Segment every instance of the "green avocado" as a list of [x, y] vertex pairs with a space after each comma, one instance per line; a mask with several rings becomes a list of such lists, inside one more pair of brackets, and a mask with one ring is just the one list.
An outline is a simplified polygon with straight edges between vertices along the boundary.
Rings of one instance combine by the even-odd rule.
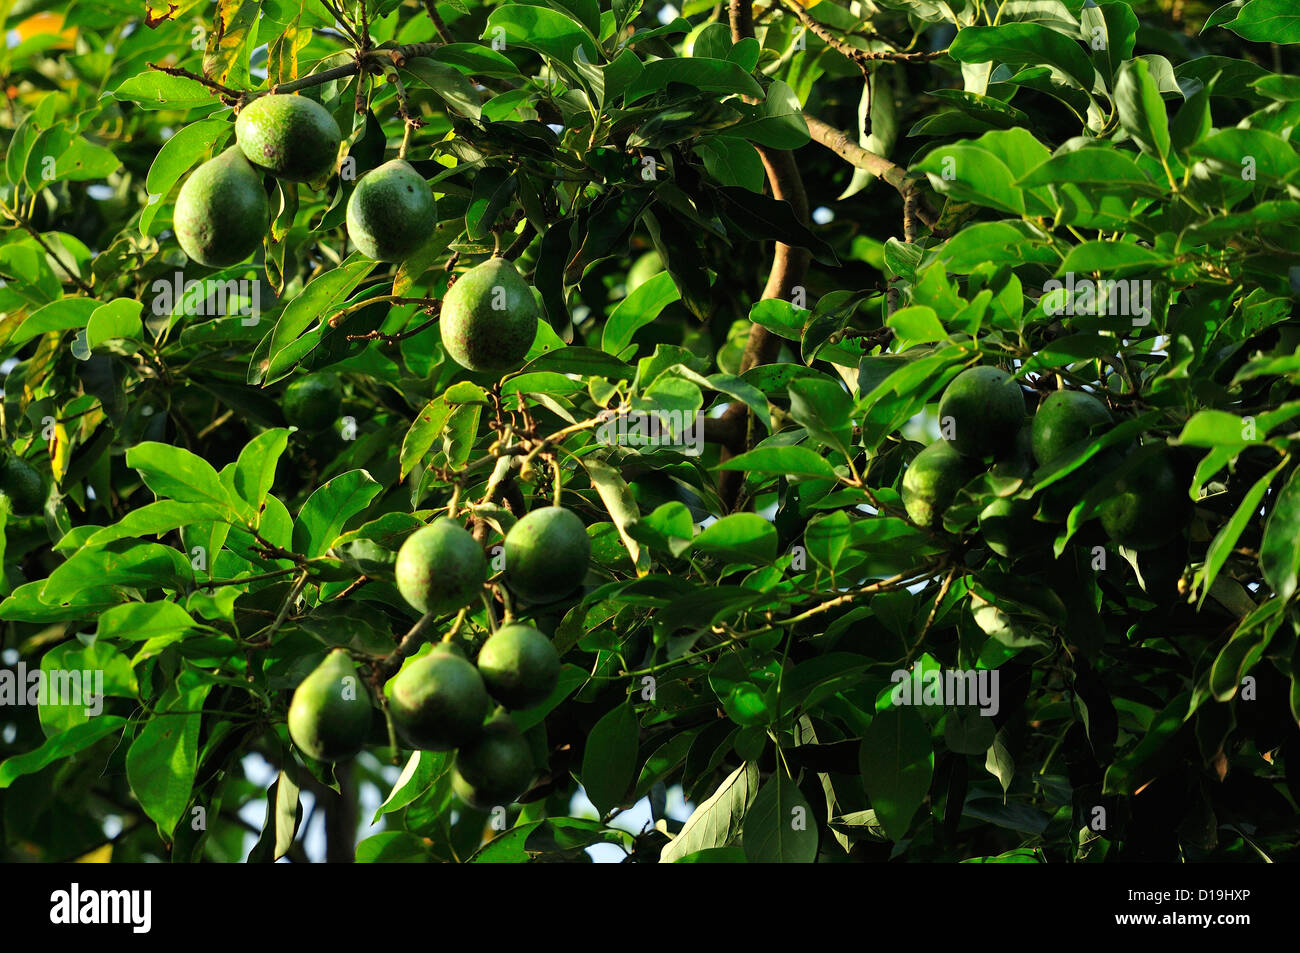
[[409, 744], [423, 750], [449, 750], [477, 738], [491, 707], [491, 701], [478, 670], [458, 652], [441, 646], [405, 666], [391, 681], [389, 709], [395, 725]]
[[1120, 545], [1139, 552], [1157, 549], [1172, 541], [1183, 530], [1191, 504], [1186, 484], [1178, 479], [1167, 451], [1157, 453], [1145, 460], [1117, 482], [1114, 493], [1098, 506], [1102, 528], [1111, 539]]
[[984, 541], [993, 552], [1005, 558], [1013, 555], [1020, 556], [1028, 552], [1040, 549], [1050, 538], [1051, 529], [1048, 525], [1035, 519], [1036, 507], [1032, 501], [1000, 498], [989, 503], [979, 514], [979, 527]]
[[1106, 406], [1090, 394], [1081, 391], [1059, 390], [1049, 395], [1038, 408], [1031, 426], [1031, 436], [1034, 455], [1040, 465], [1045, 466], [1067, 457], [1076, 445], [1108, 428], [1113, 422], [1113, 418]]
[[513, 720], [507, 714], [497, 714], [486, 724], [478, 738], [458, 750], [452, 776], [452, 788], [459, 797], [472, 806], [484, 810], [512, 803], [530, 787], [536, 773], [529, 746]]
[[488, 639], [479, 651], [477, 666], [489, 693], [506, 708], [514, 710], [529, 708], [546, 699], [557, 685], [561, 665], [559, 655], [550, 639], [540, 631], [528, 625], [512, 623], [500, 627]]
[[208, 267], [225, 267], [244, 261], [261, 245], [269, 227], [269, 205], [260, 175], [248, 162], [238, 147], [232, 146], [216, 157], [202, 164], [187, 178], [178, 195], [173, 213], [173, 228], [180, 246], [189, 258]]
[[323, 761], [338, 761], [351, 758], [361, 750], [368, 736], [372, 717], [372, 707], [370, 697], [346, 651], [340, 648], [332, 651], [299, 685], [293, 695], [288, 713], [288, 727], [294, 743], [312, 758]]
[[404, 159], [394, 159], [360, 176], [349, 200], [346, 215], [349, 238], [365, 256], [378, 261], [397, 262], [405, 260], [427, 241], [437, 227], [436, 206], [432, 191], [421, 175]]
[[494, 257], [461, 275], [442, 300], [439, 325], [444, 349], [455, 362], [470, 370], [499, 373], [516, 369], [521, 365], [536, 336], [540, 313], [531, 289], [511, 262], [499, 257]]
[[991, 455], [1003, 454], [1012, 447], [1026, 415], [1026, 406], [1020, 386], [1011, 376], [997, 367], [979, 366], [963, 371], [948, 384], [939, 405], [940, 426], [946, 438], [951, 427], [953, 449], [964, 456], [981, 459]]
[[504, 538], [505, 580], [511, 591], [531, 603], [549, 603], [569, 595], [583, 584], [591, 556], [591, 543], [581, 519], [571, 511], [562, 507], [550, 506], [533, 510], [515, 523]]
[[945, 439], [939, 439], [927, 446], [914, 457], [903, 476], [901, 497], [906, 511], [910, 519], [918, 525], [927, 527], [941, 525], [942, 514], [953, 501], [957, 492], [981, 471], [978, 463], [957, 453]]
[[319, 373], [307, 375], [292, 382], [285, 390], [282, 400], [282, 409], [288, 422], [304, 431], [314, 433], [326, 430], [337, 420], [341, 412], [342, 388], [339, 380], [334, 374]]
[[411, 534], [400, 547], [394, 567], [397, 587], [404, 598], [419, 612], [442, 614], [455, 612], [470, 605], [479, 597], [487, 574], [487, 562], [482, 549], [467, 530], [449, 519], [441, 518]]
[[27, 515], [39, 512], [43, 509], [47, 494], [40, 472], [23, 458], [16, 456], [7, 456], [0, 464], [0, 491], [9, 498], [11, 510], [15, 515]]
[[334, 170], [342, 137], [338, 126], [332, 115], [320, 103], [301, 95], [272, 94], [259, 97], [241, 109], [236, 122], [236, 137], [240, 148], [249, 162], [270, 172], [278, 178], [295, 182], [313, 182], [323, 179]]

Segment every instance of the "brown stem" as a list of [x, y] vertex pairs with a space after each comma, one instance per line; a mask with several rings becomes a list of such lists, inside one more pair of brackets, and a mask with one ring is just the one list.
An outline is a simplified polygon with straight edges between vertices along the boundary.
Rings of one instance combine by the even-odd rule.
[[824, 25], [810, 16], [798, 3], [788, 4], [776, 0], [776, 4], [788, 12], [793, 13], [808, 30], [855, 63], [862, 70], [864, 77], [868, 75], [868, 64], [881, 61], [908, 62], [927, 62], [949, 54], [947, 49], [934, 52], [869, 51], [855, 47], [831, 34]]
[[46, 253], [67, 275], [77, 288], [85, 294], [93, 296], [93, 291], [89, 285], [75, 273], [73, 269], [47, 244], [39, 230], [29, 221], [15, 210], [11, 210], [6, 206], [0, 205], [4, 215], [26, 231]]
[[451, 44], [454, 41], [446, 24], [436, 9], [434, 0], [424, 0], [424, 5], [427, 13], [434, 25], [435, 30], [440, 39], [445, 43]]
[[[790, 151], [757, 146], [774, 199], [789, 203], [797, 219], [805, 225], [809, 219], [808, 202], [798, 167]], [[811, 257], [808, 250], [777, 242], [771, 271], [762, 295], [763, 299], [779, 298], [789, 300], [804, 282]], [[722, 461], [745, 451], [750, 444], [749, 435], [753, 423], [747, 405], [736, 400], [723, 413], [722, 431], [730, 436], [731, 442], [723, 445]], [[765, 328], [754, 323], [750, 329], [740, 367], [741, 374], [755, 366], [773, 362], [779, 350], [781, 340]], [[754, 36], [752, 0], [729, 0], [729, 16], [733, 42]], [[742, 471], [723, 471], [719, 483], [720, 497], [729, 510], [737, 503], [743, 478]]]
[[404, 660], [414, 654], [425, 641], [437, 618], [433, 613], [425, 613], [403, 637], [393, 652], [373, 664], [371, 678], [378, 692], [381, 685], [399, 670]]
[[287, 94], [357, 74], [364, 69], [376, 71], [384, 65], [404, 66], [408, 59], [426, 55], [442, 45], [438, 42], [424, 42], [388, 48], [374, 48], [360, 52], [354, 61], [275, 86], [265, 90], [235, 90], [212, 81], [203, 76], [182, 68], [148, 63], [149, 68], [172, 75], [185, 77], [201, 84], [219, 94], [223, 100], [232, 105], [241, 106], [258, 97], [270, 94]]

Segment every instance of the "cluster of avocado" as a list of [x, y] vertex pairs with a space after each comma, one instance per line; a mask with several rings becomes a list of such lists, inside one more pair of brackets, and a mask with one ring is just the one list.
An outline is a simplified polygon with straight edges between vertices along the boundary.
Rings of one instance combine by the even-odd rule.
[[[554, 691], [560, 672], [560, 656], [549, 638], [533, 626], [511, 621], [493, 631], [471, 663], [460, 646], [444, 640], [426, 654], [408, 663], [389, 683], [388, 709], [403, 740], [414, 749], [457, 752], [452, 777], [453, 790], [467, 803], [483, 809], [512, 802], [531, 785], [536, 773], [530, 748], [508, 711], [532, 708]], [[481, 596], [487, 575], [487, 562], [479, 543], [461, 526], [444, 517], [414, 532], [399, 549], [395, 566], [398, 591], [417, 611], [442, 615], [466, 609]], [[580, 518], [562, 507], [545, 507], [530, 512], [513, 526], [505, 538], [506, 586], [529, 603], [548, 603], [571, 593], [583, 582], [590, 556], [590, 542]], [[357, 754], [371, 729], [370, 697], [355, 690], [356, 671], [344, 650], [335, 650], [297, 687], [289, 711], [289, 729], [295, 743], [312, 758], [337, 761]]]
[[[941, 524], [942, 517], [960, 489], [994, 463], [1017, 462], [1025, 472], [1059, 463], [1075, 456], [1087, 441], [1107, 431], [1115, 421], [1106, 405], [1084, 391], [1059, 390], [1042, 401], [1028, 428], [1024, 427], [1027, 410], [1023, 393], [1017, 381], [998, 367], [980, 366], [963, 371], [948, 385], [938, 407], [943, 436], [915, 455], [902, 479], [902, 498], [907, 514], [918, 525], [929, 527]], [[1179, 533], [1186, 502], [1167, 451], [1149, 455], [1117, 482], [1114, 493], [1100, 504], [1098, 516], [1108, 537], [1120, 545], [1139, 551], [1159, 548]], [[1036, 518], [1037, 506], [1027, 499], [1001, 498], [990, 503], [978, 516], [984, 542], [997, 554], [1009, 557], [1014, 547], [1028, 548], [1045, 540], [1047, 527]], [[1104, 477], [1103, 467], [1121, 465], [1122, 458], [1114, 454], [1090, 461], [1072, 483], [1080, 487]]]
[[[212, 267], [226, 267], [243, 261], [259, 247], [269, 227], [270, 208], [262, 176], [265, 171], [288, 183], [322, 183], [336, 168], [342, 136], [334, 117], [320, 103], [301, 95], [270, 94], [256, 98], [240, 111], [235, 124], [236, 144], [200, 166], [183, 183], [175, 205], [173, 225], [180, 246], [193, 261]], [[512, 263], [496, 255], [462, 275], [443, 300], [440, 325], [444, 348], [453, 360], [470, 370], [498, 374], [519, 368], [536, 336], [540, 313], [532, 290]], [[435, 197], [427, 182], [409, 162], [399, 157], [362, 172], [345, 208], [348, 237], [362, 254], [377, 261], [396, 263], [406, 260], [428, 241], [438, 225]], [[359, 146], [375, 161], [382, 159], [384, 140], [378, 121], [370, 114]]]

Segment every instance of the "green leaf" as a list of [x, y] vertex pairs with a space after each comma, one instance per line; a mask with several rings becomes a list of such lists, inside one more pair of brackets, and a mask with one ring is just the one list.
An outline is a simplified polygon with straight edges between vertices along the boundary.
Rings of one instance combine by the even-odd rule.
[[814, 439], [837, 450], [846, 457], [852, 457], [852, 423], [850, 416], [853, 410], [853, 400], [838, 381], [822, 378], [805, 377], [791, 381], [787, 388], [791, 399], [790, 414], [795, 421], [804, 427]]
[[98, 639], [118, 639], [131, 642], [174, 636], [178, 639], [188, 632], [201, 626], [183, 607], [171, 602], [155, 602], [143, 603], [133, 602], [113, 607], [99, 616], [96, 633]]
[[601, 349], [616, 356], [630, 345], [637, 330], [653, 321], [666, 306], [680, 299], [680, 293], [668, 272], [661, 272], [640, 285], [618, 304], [610, 314], [602, 333]]
[[10, 346], [16, 346], [48, 332], [83, 328], [100, 305], [98, 301], [89, 298], [71, 297], [51, 302], [39, 308], [24, 320], [9, 340]]
[[208, 503], [230, 510], [233, 506], [229, 493], [222, 484], [218, 474], [206, 460], [181, 447], [157, 442], [143, 442], [126, 451], [126, 465], [139, 471], [145, 484], [158, 496], [181, 502]]
[[690, 855], [706, 849], [734, 846], [741, 835], [743, 819], [757, 793], [759, 777], [757, 765], [747, 761], [731, 773], [708, 799], [699, 805], [687, 820], [679, 834], [660, 852], [660, 863], [677, 862]]
[[293, 543], [295, 550], [311, 558], [324, 554], [342, 532], [347, 521], [364, 510], [383, 488], [366, 470], [351, 470], [328, 481], [311, 494], [300, 511], [293, 528]]
[[185, 110], [216, 103], [213, 93], [206, 87], [194, 80], [180, 76], [174, 76], [154, 71], [149, 71], [130, 78], [120, 84], [113, 94], [116, 99], [138, 103], [143, 109]]
[[1196, 574], [1196, 581], [1201, 591], [1201, 598], [1196, 608], [1205, 605], [1205, 599], [1223, 567], [1247, 527], [1260, 513], [1260, 505], [1278, 473], [1282, 471], [1283, 464], [1279, 464], [1255, 482], [1255, 486], [1248, 490], [1232, 517], [1216, 534], [1205, 551], [1205, 563]]
[[714, 469], [776, 474], [813, 479], [835, 479], [835, 471], [831, 463], [811, 448], [799, 445], [760, 447], [718, 464]]
[[1214, 169], [1231, 176], [1244, 179], [1248, 172], [1267, 182], [1281, 183], [1294, 177], [1300, 170], [1300, 158], [1293, 145], [1280, 136], [1263, 129], [1235, 129], [1226, 129], [1212, 135], [1193, 146], [1190, 151], [1194, 155], [1206, 158]]
[[829, 571], [833, 578], [841, 559], [850, 546], [851, 540], [851, 521], [847, 512], [840, 510], [818, 516], [809, 521], [804, 531], [804, 538], [808, 554], [816, 563]]
[[194, 122], [183, 127], [164, 143], [152, 162], [145, 181], [146, 190], [152, 199], [156, 196], [159, 201], [168, 194], [177, 181], [206, 154], [224, 139], [223, 133], [228, 134], [230, 127], [229, 120], [223, 117]]
[[84, 540], [87, 547], [99, 547], [120, 539], [148, 536], [158, 536], [176, 529], [202, 522], [222, 520], [230, 516], [229, 508], [211, 504], [178, 502], [173, 500], [158, 500], [128, 512], [117, 523], [95, 531]]
[[899, 345], [899, 350], [905, 350], [913, 345], [937, 342], [947, 338], [947, 332], [933, 309], [927, 306], [911, 306], [900, 309], [889, 316], [887, 320], [887, 326], [894, 329]]
[[346, 300], [376, 264], [356, 252], [336, 268], [325, 272], [309, 282], [299, 295], [293, 298], [284, 309], [267, 343], [260, 363], [255, 357], [248, 382], [270, 384], [288, 375], [296, 363], [316, 347], [330, 317], [344, 306]]
[[453, 408], [442, 395], [429, 401], [421, 411], [403, 439], [399, 455], [400, 463], [400, 478], [404, 479], [421, 460], [428, 454], [434, 442], [441, 435]]
[[818, 842], [817, 825], [810, 806], [795, 783], [779, 770], [760, 789], [744, 819], [742, 829], [742, 843], [746, 859], [752, 863], [811, 863], [816, 859]]
[[1122, 126], [1145, 153], [1162, 160], [1168, 157], [1171, 143], [1167, 113], [1158, 88], [1145, 61], [1136, 58], [1121, 65], [1115, 91], [1115, 100]]
[[128, 719], [114, 715], [102, 715], [92, 720], [78, 725], [60, 734], [48, 739], [37, 749], [11, 757], [0, 763], [0, 789], [6, 788], [19, 777], [37, 772], [53, 762], [74, 755], [102, 739], [120, 731]]
[[1076, 41], [1038, 23], [1013, 23], [987, 27], [970, 26], [960, 30], [948, 49], [956, 61], [972, 64], [994, 62], [1016, 66], [1029, 65], [1048, 65], [1086, 92], [1093, 88], [1094, 69], [1088, 57]]
[[1300, 12], [1290, 0], [1251, 0], [1239, 9], [1235, 19], [1223, 24], [1225, 28], [1248, 40], [1275, 44], [1300, 43]]
[[1230, 638], [1217, 655], [1209, 673], [1209, 687], [1212, 694], [1218, 701], [1225, 702], [1235, 696], [1249, 670], [1259, 661], [1282, 621], [1282, 605], [1285, 600], [1273, 599], [1262, 604], [1243, 618]]
[[1300, 470], [1295, 470], [1279, 493], [1266, 523], [1260, 549], [1259, 563], [1265, 579], [1283, 602], [1288, 601], [1297, 590], [1297, 575], [1300, 571]]
[[273, 486], [279, 460], [287, 447], [290, 431], [286, 428], [271, 428], [257, 435], [242, 449], [236, 462], [231, 479], [233, 492], [246, 502], [259, 515]]
[[636, 776], [638, 764], [638, 723], [630, 702], [617, 704], [594, 725], [588, 735], [583, 757], [581, 779], [586, 795], [602, 816], [621, 803], [627, 794]]
[[896, 842], [904, 838], [913, 818], [928, 793], [933, 771], [933, 754], [928, 730], [917, 712], [909, 707], [887, 707], [877, 713], [864, 734], [859, 753], [860, 767], [866, 792], [879, 820], [891, 838]]
[[83, 592], [109, 586], [124, 586], [146, 590], [157, 588], [181, 588], [193, 584], [193, 572], [189, 560], [175, 549], [155, 543], [143, 543], [132, 540], [120, 540], [103, 547], [82, 548], [53, 571], [40, 588], [40, 599], [47, 604], [68, 603]]
[[163, 837], [169, 841], [190, 800], [197, 766], [198, 741], [202, 718], [201, 710], [213, 683], [194, 671], [184, 671], [174, 686], [167, 689], [159, 700], [156, 709], [128, 750], [125, 762], [127, 777], [132, 791]]
[[748, 72], [729, 60], [695, 57], [655, 60], [645, 63], [642, 71], [632, 83], [625, 96], [626, 102], [630, 104], [650, 94], [664, 89], [669, 83], [680, 84], [719, 94], [739, 94], [758, 98], [763, 96], [763, 90]]
[[116, 339], [141, 339], [143, 335], [143, 327], [141, 323], [142, 303], [131, 299], [119, 298], [97, 308], [91, 315], [87, 323], [86, 346], [92, 350], [105, 342]]
[[576, 20], [564, 13], [544, 7], [523, 3], [512, 3], [493, 8], [484, 28], [483, 38], [490, 41], [498, 38], [507, 44], [533, 50], [572, 68], [575, 62], [575, 52], [579, 47], [588, 63], [596, 63], [600, 57], [600, 51], [591, 33]]
[[639, 518], [639, 510], [634, 494], [618, 470], [600, 461], [587, 458], [582, 463], [628, 550], [629, 556], [640, 572], [648, 568], [648, 563], [643, 563], [641, 545], [628, 531], [628, 527]]
[[411, 755], [387, 797], [377, 810], [371, 823], [376, 825], [385, 814], [401, 810], [429, 790], [439, 778], [445, 775], [451, 768], [453, 759], [451, 755], [445, 752], [415, 751]]
[[777, 554], [778, 536], [776, 529], [771, 523], [754, 513], [734, 513], [717, 520], [695, 538], [694, 549], [736, 562], [752, 564], [767, 564], [775, 560]]
[[1173, 262], [1171, 257], [1131, 243], [1103, 241], [1087, 241], [1074, 246], [1057, 270], [1058, 275], [1072, 272], [1084, 274], [1099, 273], [1111, 280], [1158, 270], [1169, 266]]
[[355, 863], [428, 863], [432, 858], [423, 840], [415, 835], [405, 831], [385, 831], [363, 839], [357, 845], [355, 855]]

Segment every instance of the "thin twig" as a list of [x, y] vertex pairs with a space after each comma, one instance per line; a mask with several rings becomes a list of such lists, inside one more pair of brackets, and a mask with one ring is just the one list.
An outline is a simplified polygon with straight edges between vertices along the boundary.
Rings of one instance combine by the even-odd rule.
[[4, 215], [26, 231], [46, 253], [67, 275], [77, 288], [87, 295], [93, 295], [93, 291], [89, 285], [75, 273], [73, 269], [63, 261], [45, 241], [39, 230], [29, 221], [15, 210], [9, 209], [7, 205], [0, 203], [0, 210]]
[[871, 51], [860, 49], [832, 35], [823, 24], [813, 18], [796, 3], [790, 4], [775, 0], [776, 4], [788, 12], [793, 13], [808, 30], [855, 63], [867, 77], [870, 63], [882, 61], [905, 62], [927, 62], [948, 55], [948, 49], [932, 52]]

